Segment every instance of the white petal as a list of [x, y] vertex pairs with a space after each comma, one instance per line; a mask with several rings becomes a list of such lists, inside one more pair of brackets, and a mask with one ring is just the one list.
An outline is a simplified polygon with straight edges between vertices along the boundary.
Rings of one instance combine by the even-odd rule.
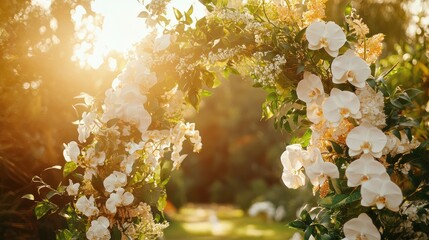
[[332, 51], [337, 51], [344, 45], [346, 41], [346, 37], [343, 31], [340, 26], [335, 23], [331, 21], [326, 24], [327, 40], [329, 45], [329, 49]]
[[122, 204], [125, 206], [129, 205], [134, 201], [134, 197], [132, 193], [128, 192], [125, 192], [123, 196], [123, 199]]
[[289, 172], [283, 172], [282, 174], [282, 178], [283, 182], [287, 187], [292, 189], [296, 189], [299, 187], [304, 185], [305, 183], [305, 175], [304, 175], [301, 170], [298, 174], [293, 174]]
[[321, 79], [317, 76], [313, 74], [304, 74], [304, 78], [298, 83], [296, 91], [299, 99], [307, 103], [308, 103], [315, 100], [324, 95], [323, 85]]
[[367, 240], [380, 240], [381, 236], [375, 225], [373, 224], [372, 220], [367, 214], [363, 213], [362, 213], [357, 217], [359, 218], [354, 218], [345, 223], [343, 228], [344, 234], [346, 237], [346, 239], [356, 239], [356, 236], [363, 235], [365, 236]]
[[116, 201], [114, 199], [110, 198], [108, 200], [107, 198], [106, 204], [106, 208], [112, 213], [116, 213], [117, 210], [116, 205]]
[[346, 73], [349, 69], [348, 68], [349, 64], [348, 60], [346, 56], [342, 55], [343, 56], [339, 56], [334, 59], [331, 66], [331, 70], [333, 75], [333, 82], [337, 84], [344, 83], [345, 83], [346, 78], [343, 78]]
[[[309, 43], [309, 46], [315, 47], [319, 45], [320, 45], [320, 39], [324, 37], [325, 26], [325, 22], [319, 21], [317, 21], [312, 23], [307, 27], [306, 32], [306, 37]], [[312, 50], [314, 50], [321, 49], [319, 48], [315, 49]]]

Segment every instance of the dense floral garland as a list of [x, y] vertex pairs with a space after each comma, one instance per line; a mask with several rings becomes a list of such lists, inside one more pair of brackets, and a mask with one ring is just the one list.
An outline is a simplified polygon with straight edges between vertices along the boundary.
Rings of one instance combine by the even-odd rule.
[[[192, 8], [185, 12], [175, 11], [178, 24], [171, 28], [166, 27], [162, 35], [148, 39], [136, 47], [134, 56], [108, 89], [102, 102], [86, 94], [79, 96], [84, 99], [82, 119], [77, 122], [80, 143], [73, 141], [65, 145], [64, 156], [66, 163], [63, 168], [64, 178], [69, 184], [54, 189], [36, 177], [42, 188], [51, 190], [43, 201], [38, 202], [35, 210], [38, 218], [59, 208], [49, 200], [54, 195], [70, 196], [69, 202], [60, 212], [67, 220], [68, 228], [58, 232], [58, 238], [119, 239], [123, 236], [134, 239], [156, 239], [168, 225], [162, 218], [162, 212], [166, 201], [165, 186], [172, 170], [178, 168], [187, 155], [182, 153], [184, 140], [189, 139], [196, 153], [202, 148], [201, 139], [195, 125], [183, 121], [183, 109], [187, 102], [197, 108], [201, 98], [209, 94], [207, 89], [218, 86], [222, 73], [226, 76], [232, 73], [253, 77], [256, 86], [269, 93], [263, 107], [263, 117], [275, 119], [275, 125], [279, 128], [303, 133], [292, 141], [280, 158], [284, 168], [282, 179], [287, 188], [297, 188], [306, 184], [306, 175], [320, 196], [318, 207], [304, 209], [297, 220], [291, 222], [290, 226], [302, 230], [306, 239], [427, 239], [429, 218], [428, 199], [427, 142], [421, 143], [411, 135], [414, 121], [400, 114], [418, 93], [416, 89], [403, 90], [388, 84], [388, 73], [379, 73], [374, 64], [381, 53], [383, 34], [367, 37], [369, 30], [352, 8], [348, 6], [344, 25], [323, 21], [326, 0], [308, 0], [305, 5], [293, 0], [264, 2], [254, 0], [242, 5], [240, 1], [205, 1], [210, 13], [193, 25]], [[168, 20], [163, 15], [167, 1], [152, 1], [141, 15], [150, 24], [168, 25]]]

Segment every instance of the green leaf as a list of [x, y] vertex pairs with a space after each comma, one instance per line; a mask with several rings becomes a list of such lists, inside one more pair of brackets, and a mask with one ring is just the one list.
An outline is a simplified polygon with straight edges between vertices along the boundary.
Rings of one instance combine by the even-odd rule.
[[34, 195], [32, 194], [25, 194], [25, 195], [20, 198], [31, 200], [34, 201]]
[[48, 213], [50, 210], [50, 212], [54, 212], [58, 210], [58, 206], [57, 205], [50, 202], [46, 200], [45, 201], [39, 202], [36, 205], [34, 210], [36, 217], [38, 220]]
[[173, 7], [174, 14], [177, 20], [180, 20], [183, 16], [183, 15], [178, 9]]
[[73, 238], [73, 234], [70, 230], [66, 229], [62, 230], [59, 230], [56, 234], [56, 240], [71, 240]]
[[295, 221], [290, 222], [288, 225], [293, 228], [301, 230], [305, 230], [307, 227], [307, 226], [303, 221], [299, 220], [295, 220]]
[[331, 208], [335, 208], [346, 205], [347, 204], [355, 202], [361, 199], [361, 196], [360, 191], [356, 191], [351, 194], [340, 194], [329, 196], [319, 200], [319, 204], [324, 207]]
[[191, 16], [186, 13], [185, 14], [185, 23], [189, 25], [193, 23], [193, 21], [191, 17]]
[[188, 100], [191, 105], [198, 111], [199, 107], [200, 99], [199, 94], [194, 92], [195, 93], [191, 93], [191, 91], [188, 95]]
[[295, 42], [300, 42], [304, 35], [307, 28], [303, 28], [302, 31], [301, 29], [299, 33], [298, 31], [298, 33], [295, 37]]
[[158, 200], [157, 205], [157, 209], [162, 212], [164, 209], [167, 203], [167, 194], [163, 194]]
[[192, 4], [188, 10], [187, 10], [186, 14], [190, 15], [188, 16], [192, 15], [193, 11], [193, 6]]
[[202, 98], [203, 97], [208, 97], [212, 95], [213, 93], [207, 90], [202, 90], [200, 94]]
[[305, 224], [309, 225], [313, 222], [312, 221], [311, 217], [307, 210], [303, 209], [305, 210], [302, 210], [300, 214], [300, 218]]
[[75, 169], [76, 171], [77, 165], [75, 162], [71, 161], [70, 162], [66, 162], [65, 166], [64, 164], [63, 177], [64, 177], [68, 176], [71, 172], [72, 173]]
[[423, 93], [423, 91], [419, 89], [412, 88], [410, 89], [405, 90], [406, 94], [408, 95], [410, 99], [412, 99], [419, 95]]
[[116, 224], [112, 229], [111, 240], [121, 240], [122, 236], [122, 234], [120, 230], [118, 228]]
[[143, 11], [139, 13], [138, 18], [148, 18], [149, 17], [149, 13], [145, 11]]
[[309, 226], [305, 231], [304, 236], [304, 240], [309, 240], [312, 235], [314, 234], [314, 230], [315, 230], [314, 226]]
[[335, 152], [339, 154], [343, 154], [344, 153], [343, 149], [340, 145], [333, 141], [330, 141], [333, 148]]

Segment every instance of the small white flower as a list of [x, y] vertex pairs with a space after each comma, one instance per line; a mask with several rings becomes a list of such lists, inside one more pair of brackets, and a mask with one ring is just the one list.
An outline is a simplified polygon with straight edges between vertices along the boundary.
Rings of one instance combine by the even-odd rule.
[[154, 52], [158, 52], [164, 50], [169, 47], [169, 46], [171, 42], [171, 35], [167, 34], [165, 35], [163, 35], [155, 39], [154, 44], [153, 50]]
[[85, 143], [87, 138], [90, 136], [91, 131], [92, 130], [85, 125], [81, 124], [79, 124], [77, 129], [78, 133], [78, 141], [82, 143]]
[[180, 155], [180, 152], [176, 151], [173, 151], [171, 155], [171, 159], [173, 162], [173, 169], [178, 169], [181, 165], [181, 164], [183, 161], [187, 156], [187, 154]]
[[85, 180], [87, 180], [91, 181], [93, 176], [97, 174], [97, 169], [93, 168], [86, 168], [84, 174], [84, 176], [83, 176]]
[[69, 184], [66, 189], [68, 195], [70, 196], [74, 196], [78, 194], [79, 186], [80, 188], [80, 183], [73, 183], [71, 179], [69, 179]]
[[347, 237], [342, 240], [380, 240], [381, 238], [380, 234], [376, 227], [373, 223], [371, 218], [365, 213], [361, 213], [358, 217], [359, 218], [354, 218], [350, 220], [345, 223], [343, 229], [345, 237]]
[[97, 215], [99, 211], [95, 204], [95, 200], [93, 196], [91, 195], [89, 199], [85, 196], [81, 196], [77, 201], [76, 203], [76, 207], [79, 211], [85, 215], [85, 216], [90, 217], [94, 215]]
[[357, 96], [353, 92], [347, 91], [342, 91], [334, 87], [331, 91], [330, 95], [323, 104], [323, 112], [324, 116], [327, 120], [335, 125], [338, 125], [340, 121], [344, 118], [352, 117], [358, 120], [361, 116], [360, 109], [360, 102]]
[[117, 207], [123, 206], [127, 206], [131, 204], [134, 200], [134, 198], [133, 194], [129, 192], [124, 192], [126, 191], [122, 188], [118, 188], [120, 189], [117, 189], [116, 193], [111, 193], [108, 200], [106, 202], [106, 208], [112, 213], [116, 213], [117, 209]]
[[316, 21], [309, 25], [306, 30], [306, 37], [309, 43], [309, 49], [313, 50], [317, 50], [323, 48], [325, 49], [327, 53], [333, 57], [337, 56], [340, 48], [344, 45], [346, 41], [346, 37], [340, 26], [335, 23], [330, 21], [331, 22], [326, 23], [322, 21]]
[[85, 153], [85, 158], [87, 161], [90, 167], [95, 168], [97, 168], [97, 166], [101, 166], [104, 165], [105, 157], [106, 159], [106, 154], [103, 152], [98, 152], [96, 153], [94, 148], [90, 147], [92, 148], [88, 148]]
[[112, 192], [126, 185], [127, 183], [127, 178], [126, 174], [116, 171], [112, 171], [114, 172], [104, 179], [103, 184], [107, 192]]
[[78, 157], [80, 154], [80, 150], [76, 142], [75, 141], [71, 141], [71, 142], [66, 145], [67, 144], [63, 144], [64, 146], [63, 154], [64, 158], [67, 162], [74, 161], [72, 162], [77, 162]]
[[101, 216], [96, 220], [91, 221], [91, 225], [86, 234], [87, 239], [92, 240], [107, 240], [111, 239], [111, 237], [109, 229], [110, 224], [109, 220], [105, 217]]
[[381, 163], [377, 161], [370, 155], [364, 155], [357, 160], [353, 161], [347, 168], [345, 174], [348, 180], [347, 185], [350, 187], [355, 187], [360, 185], [364, 182], [371, 179], [376, 178], [380, 178], [386, 180], [390, 180], [390, 178], [386, 171], [385, 167]]
[[364, 88], [366, 81], [371, 75], [371, 71], [367, 63], [362, 59], [354, 54], [353, 50], [348, 50], [344, 55], [336, 57], [333, 61], [331, 66], [333, 77], [333, 83], [339, 84], [349, 82], [353, 85], [359, 88]]
[[123, 170], [129, 176], [133, 169], [132, 168], [134, 164], [135, 160], [139, 157], [135, 154], [130, 154], [132, 155], [125, 156], [123, 160], [122, 159], [120, 166], [122, 171]]
[[308, 72], [304, 72], [304, 78], [298, 83], [296, 91], [299, 99], [307, 103], [317, 100], [319, 97], [324, 96], [324, 90], [323, 85], [321, 79], [317, 76]]
[[360, 126], [353, 128], [349, 133], [346, 139], [346, 143], [349, 148], [349, 155], [353, 157], [358, 155], [362, 153], [365, 154], [369, 154], [376, 158], [381, 157], [383, 148], [386, 145], [387, 139], [386, 135], [379, 129], [373, 126], [366, 122], [363, 122]]
[[311, 165], [306, 168], [306, 173], [310, 180], [314, 187], [315, 186], [321, 186], [328, 180], [328, 176], [330, 178], [339, 178], [339, 171], [336, 165], [332, 163], [328, 162], [322, 162], [318, 161]]
[[375, 205], [379, 210], [385, 207], [393, 211], [398, 211], [401, 203], [403, 199], [403, 195], [401, 189], [394, 183], [392, 181], [378, 178], [374, 178], [367, 181], [362, 184], [361, 193], [362, 197], [361, 204], [363, 206], [371, 206]]

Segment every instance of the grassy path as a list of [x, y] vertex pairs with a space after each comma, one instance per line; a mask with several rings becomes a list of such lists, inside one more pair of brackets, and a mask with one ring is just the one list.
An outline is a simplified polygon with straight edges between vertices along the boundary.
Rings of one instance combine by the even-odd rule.
[[266, 239], [275, 240], [279, 239], [286, 240], [292, 237], [294, 231], [288, 228], [285, 223], [271, 222], [261, 217], [252, 218], [245, 215], [241, 210], [228, 206], [206, 205], [187, 205], [178, 212], [171, 214], [170, 226], [165, 232], [165, 240], [180, 240], [185, 239], [198, 240], [231, 239]]

